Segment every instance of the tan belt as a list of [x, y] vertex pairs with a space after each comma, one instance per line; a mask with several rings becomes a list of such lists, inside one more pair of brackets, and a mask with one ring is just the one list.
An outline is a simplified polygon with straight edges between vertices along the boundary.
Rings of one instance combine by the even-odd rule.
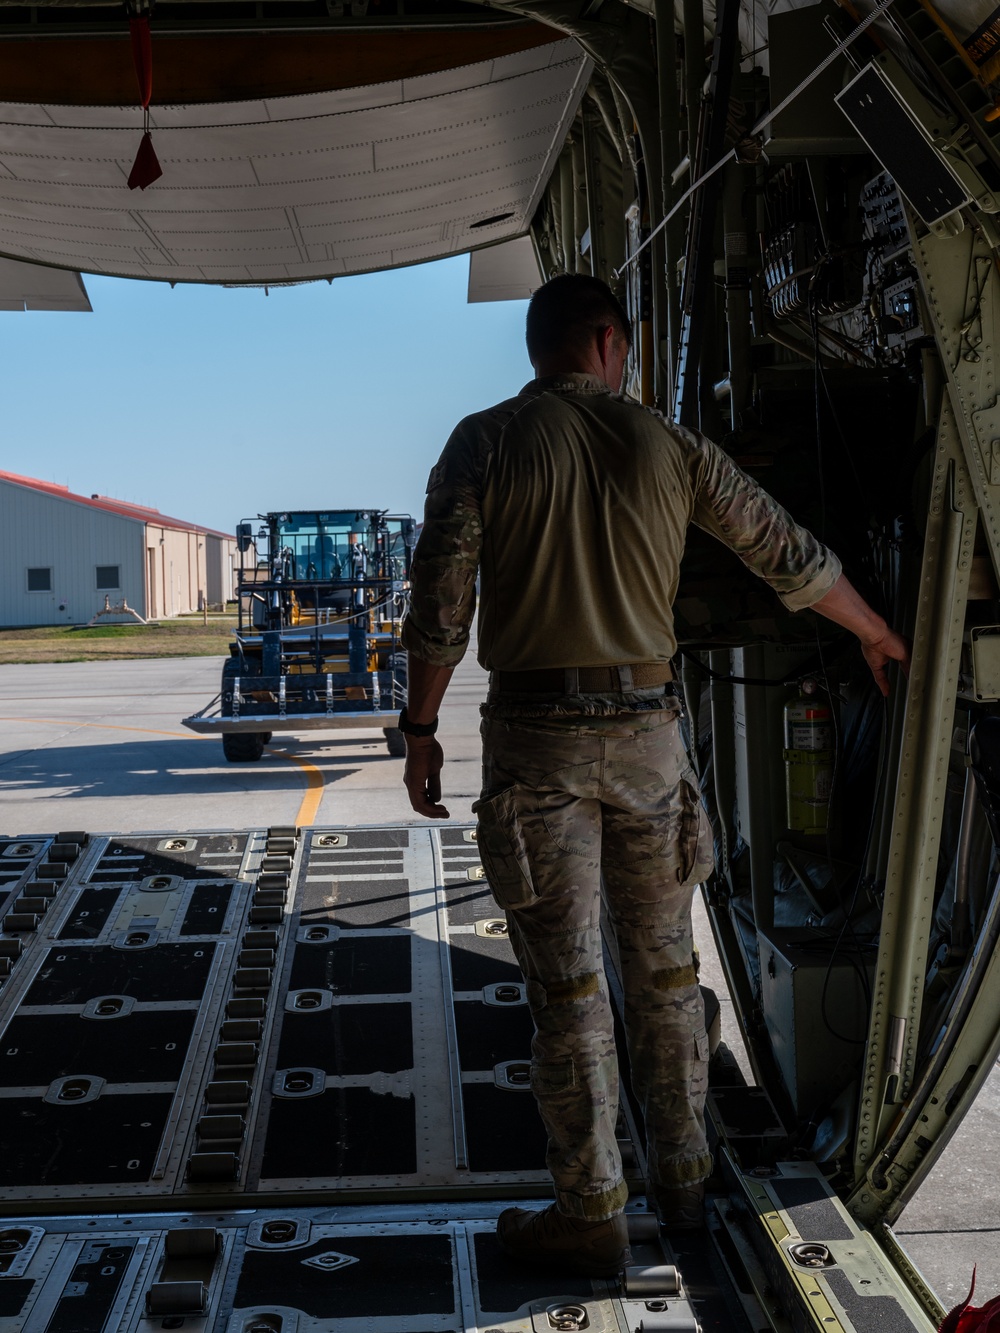
[[658, 662], [604, 667], [578, 668], [558, 668], [511, 672], [502, 671], [491, 673], [490, 681], [492, 689], [505, 693], [542, 693], [563, 694], [596, 693], [607, 691], [626, 692], [665, 685], [675, 679], [670, 663]]

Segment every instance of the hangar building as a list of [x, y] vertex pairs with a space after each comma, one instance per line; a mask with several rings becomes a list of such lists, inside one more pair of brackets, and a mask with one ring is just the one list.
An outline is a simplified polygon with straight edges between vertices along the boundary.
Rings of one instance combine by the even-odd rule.
[[145, 619], [174, 616], [222, 603], [233, 596], [235, 537], [164, 515], [157, 510], [99, 495], [81, 496], [60, 485], [0, 471], [0, 626], [17, 626], [88, 622], [109, 598], [112, 606], [126, 602]]

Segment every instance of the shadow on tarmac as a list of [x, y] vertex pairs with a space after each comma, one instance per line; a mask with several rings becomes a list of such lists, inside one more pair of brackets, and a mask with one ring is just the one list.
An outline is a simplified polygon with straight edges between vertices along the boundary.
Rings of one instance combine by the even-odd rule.
[[149, 738], [103, 745], [55, 746], [17, 752], [0, 758], [0, 794], [30, 793], [37, 800], [62, 799], [75, 796], [138, 797], [178, 793], [219, 795], [233, 789], [295, 794], [302, 790], [302, 770], [282, 756], [282, 751], [304, 758], [320, 767], [327, 784], [352, 776], [366, 763], [390, 759], [383, 749], [370, 755], [332, 756], [319, 746], [282, 743], [280, 749], [266, 749], [259, 763], [228, 764], [223, 757], [220, 743]]

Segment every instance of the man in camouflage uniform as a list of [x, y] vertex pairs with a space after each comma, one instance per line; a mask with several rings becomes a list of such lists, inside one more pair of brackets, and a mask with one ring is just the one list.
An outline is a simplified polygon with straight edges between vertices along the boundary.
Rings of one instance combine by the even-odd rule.
[[624, 1180], [615, 1135], [619, 1074], [598, 924], [602, 897], [618, 944], [632, 1079], [647, 1127], [649, 1190], [665, 1227], [699, 1225], [705, 1181], [711, 1170], [704, 1120], [708, 1050], [690, 932], [692, 889], [711, 869], [711, 835], [680, 735], [670, 661], [676, 650], [671, 611], [687, 527], [692, 521], [730, 546], [794, 610], [810, 606], [856, 632], [883, 691], [888, 660], [907, 661], [907, 645], [866, 605], [843, 576], [839, 561], [710, 442], [617, 395], [631, 338], [627, 315], [603, 282], [567, 274], [539, 288], [528, 309], [527, 345], [538, 376], [514, 398], [460, 422], [430, 476], [423, 529], [412, 566], [412, 604], [402, 632], [409, 655], [409, 696], [400, 724], [407, 737], [406, 785], [414, 809], [431, 818], [448, 817], [440, 803], [442, 750], [434, 736], [438, 707], [468, 639], [480, 573], [479, 658], [492, 675], [483, 715], [483, 794], [477, 805], [480, 849], [492, 892], [505, 913], [535, 1023], [531, 1084], [548, 1134], [547, 1163], [555, 1185], [555, 1204], [542, 1212], [508, 1209], [498, 1219], [499, 1240], [508, 1254], [592, 1274], [614, 1274], [627, 1257]]

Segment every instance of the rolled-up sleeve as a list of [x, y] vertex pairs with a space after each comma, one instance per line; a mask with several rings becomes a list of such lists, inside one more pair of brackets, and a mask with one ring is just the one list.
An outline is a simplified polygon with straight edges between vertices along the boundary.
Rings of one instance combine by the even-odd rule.
[[411, 602], [402, 626], [402, 645], [417, 657], [433, 665], [451, 667], [460, 662], [466, 650], [476, 605], [475, 587], [482, 546], [482, 490], [480, 473], [483, 442], [471, 418], [458, 425], [430, 475], [425, 504], [424, 523], [411, 566]]
[[716, 446], [703, 437], [684, 432], [692, 451], [689, 455], [695, 500], [691, 521], [729, 546], [750, 570], [766, 581], [775, 591], [784, 605], [793, 612], [811, 607], [831, 590], [842, 572], [840, 559], [807, 529], [797, 524], [788, 512]]

